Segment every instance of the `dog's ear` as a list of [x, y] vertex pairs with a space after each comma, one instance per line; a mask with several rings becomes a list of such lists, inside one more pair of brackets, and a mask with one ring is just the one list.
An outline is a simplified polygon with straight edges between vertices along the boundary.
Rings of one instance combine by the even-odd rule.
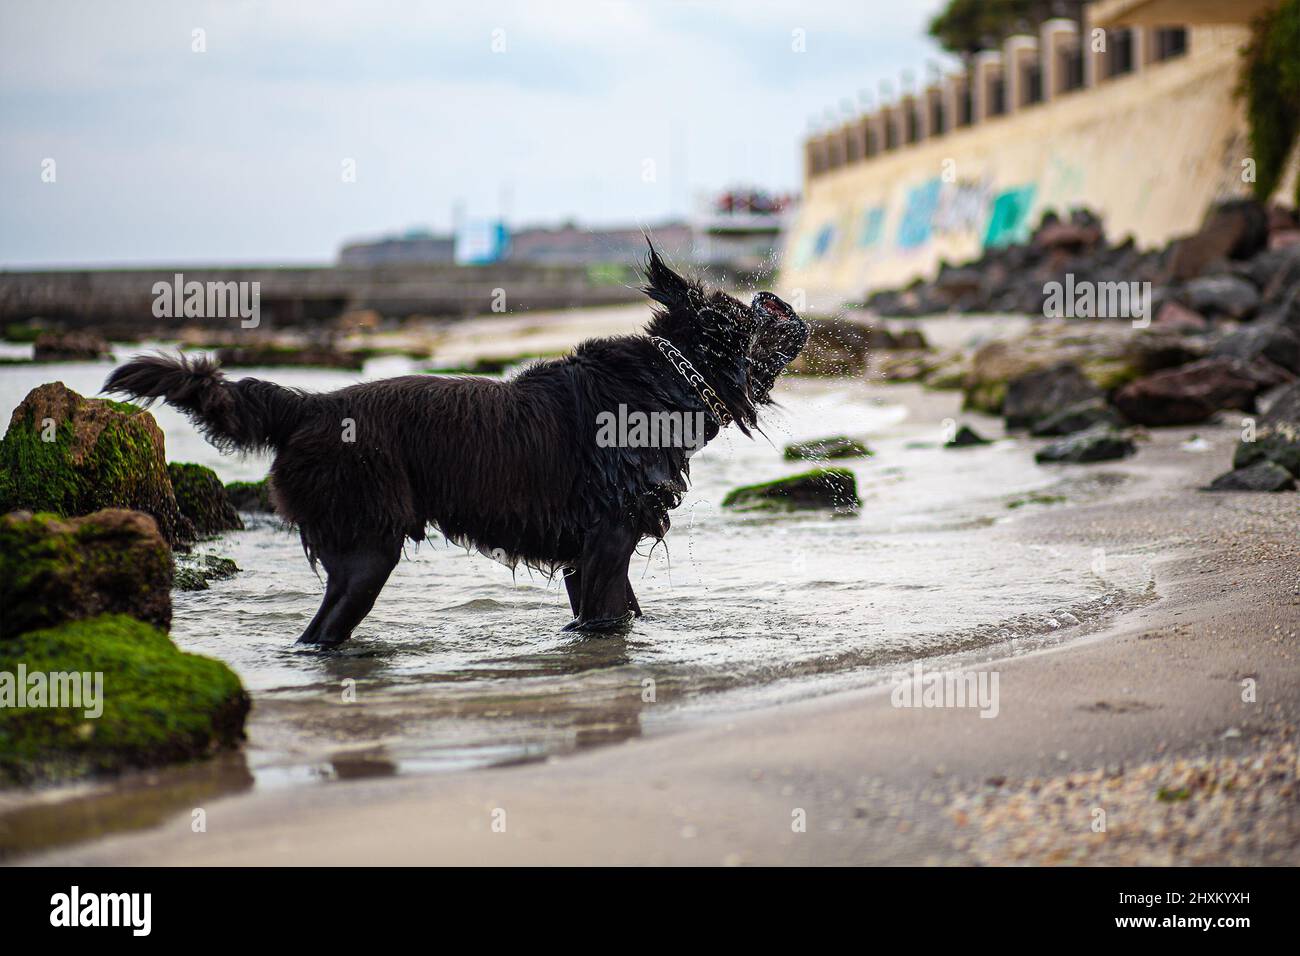
[[688, 307], [691, 303], [690, 298], [692, 287], [690, 283], [667, 266], [652, 244], [648, 242], [649, 248], [649, 255], [643, 271], [647, 284], [641, 289], [647, 296], [671, 310]]

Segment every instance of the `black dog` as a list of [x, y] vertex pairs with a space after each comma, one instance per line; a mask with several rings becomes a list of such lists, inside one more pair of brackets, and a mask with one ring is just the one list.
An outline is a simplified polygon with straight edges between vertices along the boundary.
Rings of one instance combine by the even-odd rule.
[[[779, 374], [807, 342], [808, 328], [787, 304], [770, 293], [759, 293], [749, 307], [721, 292], [710, 293], [672, 271], [652, 248], [645, 269], [645, 293], [659, 304], [644, 334], [582, 342], [568, 357], [535, 363], [508, 380], [414, 375], [360, 384], [325, 394], [308, 394], [252, 378], [229, 382], [209, 359], [139, 357], [111, 373], [104, 390], [178, 407], [219, 449], [274, 450], [270, 484], [278, 512], [298, 528], [308, 559], [323, 564], [328, 574], [323, 604], [299, 640], [332, 646], [346, 640], [371, 608], [400, 556], [404, 539], [422, 540], [430, 524], [454, 542], [550, 572], [561, 568], [575, 618], [566, 629], [596, 632], [620, 627], [641, 613], [627, 576], [630, 558], [642, 537], [662, 539], [688, 482], [690, 454], [731, 422], [748, 435]], [[663, 422], [696, 421], [702, 429], [678, 429], [687, 440], [660, 442], [598, 440], [599, 423], [632, 412]]]

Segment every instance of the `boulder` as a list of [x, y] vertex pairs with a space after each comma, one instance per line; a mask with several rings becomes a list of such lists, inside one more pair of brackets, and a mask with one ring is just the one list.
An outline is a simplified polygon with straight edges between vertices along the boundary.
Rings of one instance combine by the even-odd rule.
[[220, 348], [217, 352], [217, 358], [224, 367], [310, 367], [361, 370], [364, 364], [364, 357], [356, 352], [341, 350], [326, 346], [287, 346], [266, 344], [250, 346]]
[[1134, 443], [1121, 432], [1109, 426], [1102, 424], [1045, 446], [1036, 453], [1035, 460], [1039, 463], [1090, 463], [1124, 458], [1137, 452]]
[[990, 440], [981, 436], [970, 427], [963, 424], [959, 428], [953, 438], [944, 444], [944, 448], [960, 448], [991, 444]]
[[1230, 357], [1250, 362], [1262, 356], [1276, 365], [1293, 373], [1300, 373], [1300, 333], [1286, 325], [1274, 322], [1265, 322], [1261, 320], [1242, 327], [1224, 337], [1212, 350], [1213, 355]]
[[810, 332], [807, 344], [789, 368], [792, 373], [818, 376], [865, 375], [874, 330], [865, 324], [843, 319], [809, 319], [808, 323]]
[[882, 381], [895, 383], [925, 380], [939, 367], [939, 363], [931, 353], [922, 351], [900, 351], [886, 353], [874, 362], [874, 370]]
[[1121, 416], [1101, 398], [1093, 398], [1067, 407], [1038, 420], [1030, 429], [1031, 436], [1040, 437], [1058, 437], [1084, 431], [1098, 425], [1118, 427], [1124, 424]]
[[1101, 397], [1101, 391], [1076, 365], [1066, 362], [1018, 376], [1008, 382], [1002, 408], [1008, 429], [1029, 428], [1041, 419], [1074, 405]]
[[873, 343], [875, 348], [887, 350], [924, 351], [929, 349], [928, 343], [922, 331], [917, 328], [907, 328], [892, 332], [885, 329], [873, 329]]
[[1218, 259], [1249, 259], [1267, 247], [1270, 217], [1264, 206], [1252, 200], [1234, 200], [1217, 205], [1209, 211], [1198, 233], [1170, 244], [1168, 272], [1173, 279], [1187, 279], [1202, 275], [1206, 266]]
[[180, 512], [192, 523], [197, 533], [201, 535], [210, 535], [229, 530], [241, 530], [244, 526], [236, 509], [231, 502], [225, 486], [212, 469], [197, 464], [172, 462], [168, 464], [168, 473]]
[[967, 374], [967, 359], [958, 349], [941, 354], [935, 359], [923, 380], [927, 388], [938, 390], [961, 390], [964, 386]]
[[1261, 298], [1259, 292], [1251, 282], [1234, 275], [1217, 275], [1194, 279], [1186, 284], [1181, 293], [1186, 305], [1193, 311], [1210, 318], [1225, 318], [1239, 321], [1250, 318], [1260, 306]]
[[135, 510], [106, 509], [83, 517], [64, 520], [52, 515], [17, 511], [0, 518], [0, 608], [0, 641], [24, 632], [109, 613], [122, 613], [165, 630], [171, 622], [171, 552], [151, 517]]
[[834, 436], [788, 445], [784, 451], [784, 459], [789, 460], [801, 460], [822, 461], [834, 459], [869, 457], [873, 452], [863, 443], [845, 436]]
[[1214, 479], [1206, 490], [1215, 491], [1253, 491], [1274, 492], [1292, 490], [1297, 486], [1293, 475], [1283, 467], [1270, 461], [1259, 461], [1251, 465], [1233, 470]]
[[1085, 223], [1056, 221], [1044, 223], [1035, 233], [1032, 240], [1037, 245], [1048, 250], [1063, 250], [1076, 254], [1090, 250], [1102, 243], [1104, 237], [1100, 224], [1094, 221]]
[[1028, 353], [1016, 343], [1004, 341], [994, 341], [981, 346], [972, 356], [963, 387], [963, 408], [997, 415], [1002, 413], [1008, 381], [1043, 366], [1043, 360]]
[[1293, 476], [1300, 477], [1300, 383], [1293, 383], [1282, 390], [1256, 422], [1251, 440], [1242, 439], [1234, 450], [1233, 465], [1235, 469], [1241, 469], [1267, 460], [1284, 468]]
[[189, 591], [207, 590], [211, 581], [228, 579], [241, 571], [234, 560], [216, 555], [204, 553], [178, 556], [176, 558], [172, 585], [176, 590]]
[[97, 360], [111, 355], [108, 343], [101, 337], [92, 333], [82, 332], [70, 332], [64, 333], [46, 332], [35, 336], [33, 359], [37, 362], [80, 361]]
[[727, 493], [722, 506], [742, 510], [769, 510], [830, 509], [844, 511], [856, 510], [862, 504], [857, 494], [856, 480], [852, 471], [841, 468], [823, 468], [763, 483], [739, 487]]
[[1294, 300], [1300, 295], [1300, 245], [1269, 254], [1278, 257], [1271, 261], [1271, 271], [1265, 271], [1266, 266], [1262, 262], [1257, 283], [1261, 290], [1262, 308], [1270, 309]]
[[275, 513], [275, 508], [271, 496], [269, 477], [256, 482], [240, 481], [229, 482], [225, 487], [230, 504], [240, 513]]
[[1153, 321], [1152, 327], [1159, 330], [1178, 332], [1201, 332], [1208, 328], [1209, 324], [1203, 316], [1173, 299], [1169, 299], [1160, 306]]
[[24, 510], [68, 516], [85, 515], [107, 507], [140, 510], [152, 516], [166, 540], [173, 546], [194, 540], [194, 526], [179, 510], [167, 471], [163, 435], [151, 414], [133, 405], [113, 401], [84, 398], [57, 381], [34, 388], [15, 410], [0, 448], [0, 512]]
[[[127, 615], [108, 614], [29, 631], [0, 641], [0, 780], [17, 784], [46, 781], [153, 766], [198, 757], [240, 742], [250, 702], [235, 673], [218, 661], [180, 651], [162, 630]], [[48, 692], [54, 681], [34, 682], [32, 675], [87, 675], [70, 698], [76, 706], [49, 706]]]
[[971, 266], [954, 267], [944, 264], [935, 280], [935, 286], [939, 293], [952, 302], [957, 302], [966, 297], [979, 292], [984, 282], [983, 270]]
[[1184, 425], [1204, 422], [1221, 409], [1251, 410], [1254, 406], [1254, 398], [1266, 385], [1269, 371], [1234, 358], [1220, 356], [1205, 359], [1180, 368], [1164, 370], [1136, 381], [1119, 390], [1114, 397], [1114, 404], [1127, 420], [1141, 425]]
[[28, 344], [34, 343], [39, 336], [48, 331], [45, 321], [39, 318], [33, 318], [26, 321], [10, 323], [6, 325], [0, 333], [0, 338], [7, 342], [13, 343]]

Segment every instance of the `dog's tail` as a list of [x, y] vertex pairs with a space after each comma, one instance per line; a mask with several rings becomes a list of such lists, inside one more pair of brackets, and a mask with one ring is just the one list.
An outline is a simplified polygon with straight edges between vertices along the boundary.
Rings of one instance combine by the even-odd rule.
[[308, 398], [301, 392], [259, 379], [226, 380], [216, 360], [205, 357], [170, 356], [161, 354], [137, 357], [113, 371], [104, 385], [103, 392], [130, 396], [143, 401], [146, 406], [159, 399], [183, 412], [211, 443], [223, 450], [257, 451], [277, 448], [286, 440], [301, 420]]

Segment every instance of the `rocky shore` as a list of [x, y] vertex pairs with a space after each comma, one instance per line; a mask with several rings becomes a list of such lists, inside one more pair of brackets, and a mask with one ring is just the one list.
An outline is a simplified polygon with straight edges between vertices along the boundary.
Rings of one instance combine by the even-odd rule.
[[[1100, 222], [1083, 210], [1064, 220], [1049, 213], [1027, 243], [990, 249], [979, 260], [959, 266], [944, 265], [935, 280], [869, 296], [863, 310], [814, 321], [809, 348], [791, 369], [795, 374], [863, 376], [892, 382], [915, 381], [936, 389], [961, 389], [965, 409], [1003, 416], [1007, 431], [1061, 439], [1038, 453], [1039, 462], [1090, 462], [1112, 460], [1138, 453], [1143, 429], [1231, 420], [1241, 428], [1241, 440], [1225, 472], [1207, 486], [1215, 490], [1290, 491], [1300, 473], [1300, 226], [1293, 212], [1241, 200], [1212, 209], [1200, 231], [1159, 250], [1139, 252], [1131, 241], [1110, 245]], [[1004, 310], [1039, 316], [1020, 337], [989, 342], [971, 351], [933, 349], [918, 328], [898, 325], [898, 317], [974, 314]]]
[[[191, 545], [204, 536], [243, 525], [211, 469], [166, 461], [162, 434], [150, 413], [128, 404], [84, 398], [57, 382], [34, 389], [14, 412], [0, 450], [0, 603], [6, 609], [0, 624], [0, 705], [0, 782], [12, 784], [54, 781], [194, 759], [239, 744], [250, 701], [235, 674], [221, 662], [180, 651], [168, 637], [172, 587], [194, 586], [196, 571], [184, 564]], [[82, 706], [83, 681], [94, 680], [103, 692], [95, 708]], [[51, 697], [56, 686], [78, 687], [79, 707]], [[213, 575], [229, 568], [197, 558]]]

